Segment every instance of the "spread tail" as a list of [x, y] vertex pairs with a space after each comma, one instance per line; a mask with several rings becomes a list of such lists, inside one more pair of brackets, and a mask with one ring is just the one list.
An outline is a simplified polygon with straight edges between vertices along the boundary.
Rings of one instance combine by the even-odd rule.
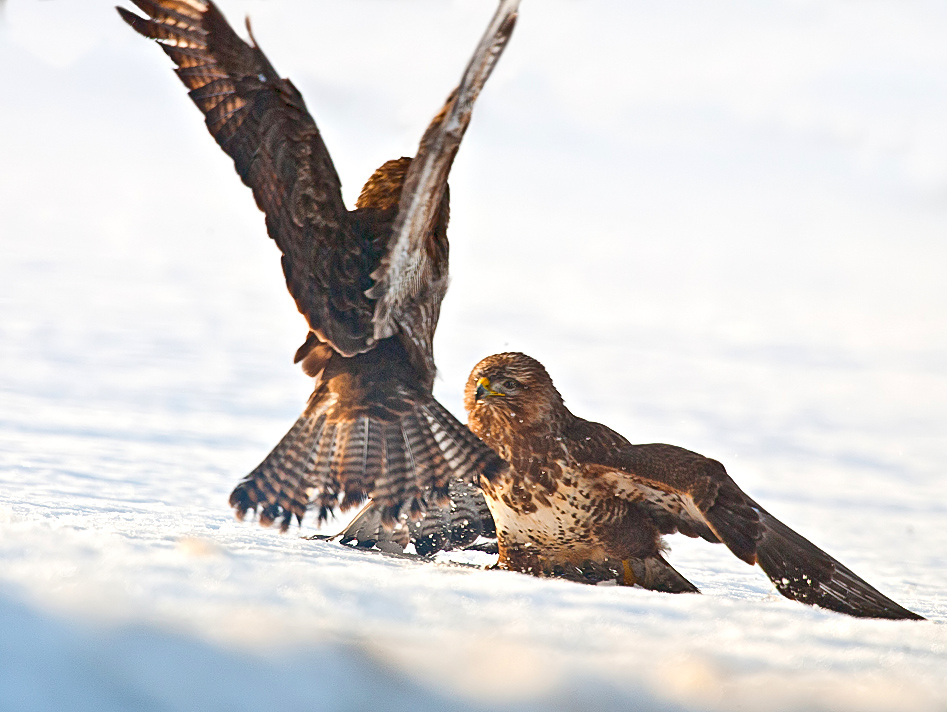
[[477, 481], [480, 473], [491, 474], [506, 464], [431, 396], [417, 394], [397, 404], [399, 408], [360, 408], [349, 418], [335, 406], [337, 397], [326, 389], [317, 389], [305, 411], [270, 454], [233, 490], [229, 501], [241, 520], [248, 511], [258, 512], [260, 524], [267, 526], [279, 520], [281, 530], [286, 531], [295, 517], [300, 523], [308, 507], [316, 508], [320, 524], [338, 507], [344, 511], [372, 498], [381, 526], [391, 529], [403, 513], [417, 520], [429, 506], [448, 504], [451, 480]]

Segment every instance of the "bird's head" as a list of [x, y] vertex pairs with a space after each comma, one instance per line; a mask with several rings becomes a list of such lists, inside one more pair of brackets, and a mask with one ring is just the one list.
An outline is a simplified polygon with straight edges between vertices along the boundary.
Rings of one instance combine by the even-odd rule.
[[479, 362], [472, 371], [465, 387], [464, 403], [471, 430], [496, 449], [499, 440], [511, 435], [537, 435], [549, 433], [563, 420], [563, 414], [568, 414], [561, 397], [544, 367], [536, 360], [522, 353], [511, 352], [492, 355]]

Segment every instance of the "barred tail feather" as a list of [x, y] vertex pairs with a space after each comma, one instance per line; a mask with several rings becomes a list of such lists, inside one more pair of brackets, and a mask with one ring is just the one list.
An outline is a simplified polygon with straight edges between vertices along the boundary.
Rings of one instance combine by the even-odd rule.
[[336, 506], [341, 490], [341, 483], [333, 471], [332, 467], [340, 424], [332, 424], [326, 426], [323, 430], [321, 439], [316, 443], [311, 464], [307, 471], [311, 469], [311, 475], [301, 478], [299, 485], [294, 492], [294, 499], [301, 501], [308, 498], [312, 481], [321, 483], [318, 494], [313, 501], [313, 505], [318, 507], [318, 517], [320, 521], [326, 520]]
[[389, 516], [392, 525], [400, 508], [400, 502], [406, 499], [416, 508], [420, 493], [416, 483], [420, 473], [416, 471], [413, 458], [408, 457], [408, 444], [403, 436], [400, 422], [383, 424], [381, 437], [382, 453], [382, 463], [381, 474], [376, 480], [371, 495], [372, 499], [389, 503], [383, 510], [383, 515]]
[[333, 397], [316, 393], [304, 413], [274, 449], [233, 491], [229, 500], [241, 520], [251, 510], [258, 513], [260, 523], [267, 526], [277, 521], [284, 532], [295, 518], [300, 523], [308, 507], [316, 509], [319, 523], [326, 521], [337, 507], [346, 510], [373, 499], [381, 525], [390, 531], [403, 516], [418, 521], [428, 509], [449, 503], [450, 483], [461, 480], [475, 481], [480, 473], [495, 473], [506, 464], [429, 395], [424, 401], [408, 404], [404, 412], [355, 416], [354, 420], [333, 421]]
[[339, 451], [334, 465], [344, 488], [343, 493], [344, 501], [354, 504], [360, 496], [370, 485], [365, 478], [369, 463], [369, 447], [371, 423], [367, 417], [361, 417], [352, 422], [346, 424], [348, 429], [348, 436]]
[[402, 421], [405, 439], [410, 449], [413, 458], [421, 457], [421, 453], [430, 453], [424, 460], [427, 471], [426, 476], [431, 488], [425, 493], [425, 502], [429, 507], [438, 506], [449, 506], [451, 501], [449, 495], [449, 485], [453, 471], [450, 464], [440, 449], [432, 432], [424, 423], [418, 420], [412, 420]]
[[300, 523], [309, 504], [309, 495], [305, 476], [318, 454], [318, 446], [325, 428], [325, 413], [311, 414], [304, 412], [275, 448], [270, 453], [231, 493], [229, 503], [235, 510], [237, 518], [242, 520], [248, 511], [259, 512], [259, 522], [266, 527], [281, 518], [280, 527], [284, 532], [289, 527], [294, 516]]
[[479, 474], [491, 479], [508, 467], [507, 463], [498, 457], [494, 451], [487, 446], [440, 404], [432, 398], [428, 402], [421, 405], [420, 409], [427, 418], [430, 431], [450, 466], [453, 476], [468, 481], [476, 482]]

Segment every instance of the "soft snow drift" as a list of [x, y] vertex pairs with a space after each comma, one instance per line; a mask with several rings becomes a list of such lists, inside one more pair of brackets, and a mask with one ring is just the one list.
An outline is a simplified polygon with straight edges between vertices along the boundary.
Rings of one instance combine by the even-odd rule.
[[[714, 548], [674, 537], [668, 561], [705, 593], [687, 598], [398, 559], [299, 538], [315, 531], [310, 520], [286, 535], [231, 519], [226, 494], [291, 425], [312, 383], [289, 362], [306, 328], [293, 309], [263, 219], [161, 57], [118, 20], [110, 2], [81, 5], [9, 0], [0, 17], [0, 54], [8, 71], [0, 108], [0, 499], [0, 705], [22, 710], [257, 708], [271, 701], [341, 710], [381, 704], [397, 709], [579, 708], [940, 710], [947, 706], [943, 464], [947, 459], [947, 295], [941, 274], [947, 251], [947, 17], [939, 3], [636, 3], [525, 1], [516, 36], [488, 85], [451, 174], [452, 282], [435, 343], [438, 399], [459, 416], [462, 384], [474, 363], [489, 353], [516, 349], [542, 359], [576, 414], [607, 423], [636, 442], [673, 442], [722, 461], [747, 494], [897, 601], [931, 620], [917, 624], [855, 620], [782, 600], [762, 574]], [[347, 202], [381, 159], [412, 152], [431, 112], [454, 83], [494, 3], [227, 2], [229, 17], [252, 12], [255, 34], [273, 61], [304, 93], [339, 169]]]

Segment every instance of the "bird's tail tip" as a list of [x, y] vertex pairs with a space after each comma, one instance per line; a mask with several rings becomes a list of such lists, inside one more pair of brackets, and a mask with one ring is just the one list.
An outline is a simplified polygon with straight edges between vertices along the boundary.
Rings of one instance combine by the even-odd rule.
[[331, 397], [322, 402], [314, 396], [308, 407], [281, 441], [231, 493], [230, 502], [239, 520], [252, 510], [265, 527], [278, 521], [282, 531], [288, 530], [294, 518], [300, 523], [308, 508], [315, 510], [320, 524], [328, 520], [336, 510], [345, 511], [373, 499], [373, 516], [390, 532], [401, 519], [420, 520], [428, 509], [449, 506], [451, 481], [475, 483], [481, 473], [489, 474], [506, 464], [431, 396], [414, 402], [398, 413], [359, 412], [347, 418], [333, 412]]

